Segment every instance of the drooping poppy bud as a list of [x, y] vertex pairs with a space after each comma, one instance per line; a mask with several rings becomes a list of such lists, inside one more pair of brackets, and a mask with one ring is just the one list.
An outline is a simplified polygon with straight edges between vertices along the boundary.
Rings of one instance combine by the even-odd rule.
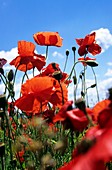
[[2, 68], [0, 68], [0, 72], [3, 76], [4, 74], [4, 69]]
[[77, 83], [77, 77], [75, 76], [73, 76], [73, 81], [75, 86]]
[[8, 77], [9, 82], [11, 82], [13, 80], [14, 76], [14, 75], [12, 68], [9, 72], [7, 77]]
[[93, 88], [96, 87], [96, 84], [94, 84], [89, 87]]
[[81, 110], [85, 112], [86, 107], [85, 102], [86, 101], [82, 98], [78, 98], [80, 99], [77, 99], [75, 103], [76, 107], [77, 107]]
[[80, 79], [82, 79], [82, 75], [81, 74], [79, 75]]
[[84, 97], [85, 95], [83, 91], [81, 91], [81, 96]]
[[98, 66], [98, 63], [95, 61], [86, 61], [86, 64], [89, 66], [94, 67]]

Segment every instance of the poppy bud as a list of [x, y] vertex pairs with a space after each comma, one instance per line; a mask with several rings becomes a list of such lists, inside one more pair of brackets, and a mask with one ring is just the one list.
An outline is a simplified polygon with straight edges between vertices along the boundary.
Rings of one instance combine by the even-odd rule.
[[8, 74], [8, 79], [10, 83], [13, 79], [14, 77], [14, 75], [13, 70], [11, 69]]
[[75, 52], [76, 51], [76, 47], [72, 47], [72, 51]]
[[57, 63], [52, 63], [52, 65], [53, 69], [57, 69], [56, 64]]
[[84, 72], [82, 72], [82, 76], [84, 76]]
[[85, 111], [86, 108], [85, 101], [83, 98], [78, 98], [80, 99], [77, 99], [75, 103], [76, 107], [78, 107], [80, 110]]
[[0, 72], [3, 76], [4, 75], [4, 71], [3, 68], [0, 68]]
[[82, 79], [82, 75], [79, 75], [80, 79]]
[[92, 88], [96, 87], [96, 84], [92, 84], [94, 85], [91, 85], [91, 89]]
[[81, 96], [84, 97], [84, 95], [85, 95], [83, 91], [81, 91]]
[[77, 77], [75, 76], [73, 76], [73, 79], [74, 85], [77, 84]]
[[62, 79], [62, 73], [59, 71], [55, 71], [52, 75], [55, 79], [59, 81], [60, 80]]
[[66, 56], [70, 55], [69, 54], [69, 50], [66, 50]]

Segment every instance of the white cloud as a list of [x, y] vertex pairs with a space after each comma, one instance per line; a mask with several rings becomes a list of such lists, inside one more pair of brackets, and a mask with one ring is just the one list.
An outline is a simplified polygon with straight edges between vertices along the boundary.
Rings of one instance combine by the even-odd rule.
[[[97, 84], [98, 90], [99, 99], [102, 100], [106, 98], [107, 96], [108, 89], [112, 87], [112, 78], [107, 78], [109, 79], [99, 80]], [[88, 92], [87, 95], [88, 93], [89, 106], [92, 107], [98, 102], [96, 87], [92, 88], [89, 88], [87, 92]], [[74, 87], [73, 82], [69, 87], [68, 89], [69, 99], [70, 100], [74, 100]], [[81, 98], [81, 93], [80, 95], [81, 89], [81, 83], [80, 82], [77, 89], [76, 98], [77, 100], [80, 96]], [[88, 87], [95, 83], [93, 79], [87, 79], [86, 82], [87, 87]]]
[[108, 66], [112, 66], [112, 62], [108, 62], [107, 64]]
[[111, 45], [112, 47], [112, 35], [108, 29], [106, 28], [101, 28], [97, 30], [93, 30], [92, 32], [96, 32], [96, 40], [98, 44], [102, 47], [102, 52], [103, 52], [109, 48]]
[[15, 67], [8, 64], [18, 55], [17, 47], [16, 47], [14, 48], [13, 48], [9, 51], [0, 51], [0, 58], [3, 58], [7, 60], [7, 63], [4, 65], [4, 69], [7, 71], [11, 69], [15, 69]]
[[64, 56], [60, 53], [56, 51], [55, 50], [52, 54], [53, 58], [54, 57], [64, 58]]
[[112, 69], [108, 69], [106, 73], [105, 72], [105, 76], [112, 76]]
[[15, 58], [18, 54], [17, 49], [17, 47], [13, 48], [9, 51], [0, 51], [0, 58], [5, 58], [6, 59], [8, 63], [12, 61], [11, 60]]

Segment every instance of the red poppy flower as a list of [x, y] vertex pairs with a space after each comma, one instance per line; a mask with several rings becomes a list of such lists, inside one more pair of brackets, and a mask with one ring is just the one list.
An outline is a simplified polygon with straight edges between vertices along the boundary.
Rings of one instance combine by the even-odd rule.
[[96, 45], [95, 38], [96, 33], [94, 32], [90, 34], [89, 34], [83, 39], [84, 38], [76, 39], [77, 44], [80, 46], [78, 50], [78, 54], [81, 56], [82, 56], [88, 53], [88, 52], [92, 54], [93, 55], [99, 54], [101, 52], [101, 48], [97, 43]]
[[[43, 111], [44, 110], [40, 107], [43, 106], [45, 109], [48, 102], [48, 101], [54, 105], [52, 106], [58, 106], [56, 107], [62, 106], [62, 90], [63, 88], [63, 93], [64, 101], [67, 101], [68, 98], [67, 93], [68, 92], [66, 86], [64, 85], [62, 85], [62, 89], [61, 89], [58, 81], [51, 77], [46, 76], [44, 77], [35, 77], [31, 79], [26, 81], [27, 82], [23, 84], [21, 89], [22, 97], [16, 100], [15, 105], [16, 106], [20, 109], [27, 112], [32, 112], [32, 110], [34, 114], [40, 110], [38, 106], [42, 109], [41, 111]], [[41, 104], [38, 104], [39, 103]]]
[[43, 67], [45, 64], [45, 56], [39, 55], [34, 53], [35, 47], [35, 45], [33, 43], [25, 41], [19, 41], [18, 44], [18, 52], [19, 56], [18, 56], [10, 62], [10, 65], [14, 65], [18, 70], [24, 71], [29, 70], [35, 67], [40, 71]]
[[[74, 128], [75, 129], [79, 131], [83, 131], [87, 126], [89, 122], [88, 121], [84, 113], [82, 113], [84, 112], [79, 109], [74, 109], [70, 111], [67, 111], [66, 115], [67, 113], [67, 116], [71, 122]], [[87, 113], [92, 116], [92, 112], [90, 108], [86, 108]]]
[[97, 121], [97, 120], [99, 113], [109, 105], [111, 101], [107, 99], [106, 99], [104, 100], [103, 100], [99, 102], [94, 106], [92, 110], [94, 115], [95, 120]]
[[[65, 111], [65, 109], [64, 109], [66, 105], [67, 104], [67, 106], [71, 106], [71, 102], [68, 103], [65, 103], [65, 104], [59, 112], [54, 118], [54, 122], [61, 121], [65, 124], [68, 122], [70, 123], [70, 125], [66, 124], [69, 126], [68, 128], [73, 128], [73, 130], [83, 131], [87, 126], [88, 125], [88, 121], [84, 113], [79, 109], [74, 109], [69, 111]], [[92, 115], [92, 113], [91, 109], [87, 108], [86, 109], [87, 113], [90, 115]], [[72, 127], [71, 126], [72, 124]]]
[[58, 33], [59, 32], [38, 32], [34, 34], [33, 37], [36, 43], [43, 46], [54, 46], [61, 47], [62, 45], [62, 39]]
[[98, 64], [95, 60], [97, 59], [95, 58], [86, 57], [84, 58], [85, 57], [82, 57], [78, 58], [78, 61], [82, 62], [83, 65], [86, 66], [88, 65], [93, 67], [98, 66]]
[[35, 77], [31, 79], [26, 81], [27, 82], [23, 84], [21, 89], [22, 97], [20, 97], [20, 98], [16, 100], [15, 105], [20, 109], [24, 111], [32, 111], [33, 109], [34, 103], [35, 105], [35, 100], [36, 100], [40, 103], [48, 101], [51, 97], [52, 94], [54, 93], [55, 89], [53, 89], [53, 88], [55, 84], [56, 80], [50, 77], [46, 77], [48, 76], [44, 77]]

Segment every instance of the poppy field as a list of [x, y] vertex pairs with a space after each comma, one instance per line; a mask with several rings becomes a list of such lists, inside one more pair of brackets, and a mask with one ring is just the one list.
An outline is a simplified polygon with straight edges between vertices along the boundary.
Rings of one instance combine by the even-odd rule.
[[[60, 48], [63, 44], [63, 39], [58, 32], [38, 32], [33, 35], [34, 42], [25, 41], [25, 40], [18, 41], [18, 55], [8, 64], [15, 67], [15, 70], [10, 69], [7, 73], [4, 68], [4, 66], [7, 62], [7, 58], [0, 58], [0, 81], [4, 86], [4, 90], [3, 94], [0, 94], [0, 170], [77, 170], [112, 170], [112, 92], [112, 88], [108, 89], [108, 96], [106, 99], [100, 100], [98, 92], [98, 84], [94, 69], [98, 64], [95, 57], [101, 53], [102, 49], [97, 43], [95, 39], [96, 33], [94, 32], [85, 36], [84, 38], [76, 38], [75, 41], [78, 46], [77, 51], [75, 45], [72, 49], [74, 59], [74, 63], [71, 63], [71, 73], [66, 72], [67, 63], [69, 59], [69, 51], [65, 50], [66, 58], [63, 70], [58, 63], [54, 63], [54, 62], [46, 64], [48, 57], [50, 45], [51, 46]], [[95, 88], [96, 92], [97, 102], [91, 107], [89, 106], [88, 93], [86, 83], [86, 71], [87, 67], [91, 68], [94, 78], [95, 83], [88, 88]], [[19, 97], [17, 98], [15, 92], [16, 81], [18, 73], [18, 71], [23, 73], [23, 77], [21, 77], [21, 87]], [[69, 100], [68, 94], [70, 89], [68, 88], [72, 83], [74, 88], [73, 100]], [[36, 46], [38, 48], [42, 45], [45, 50], [45, 55], [39, 54], [36, 51]], [[82, 82], [80, 93], [80, 97], [77, 97], [78, 85], [78, 77]], [[81, 72], [79, 76], [77, 73], [76, 64], [81, 64]], [[32, 78], [29, 78], [28, 71], [32, 71]], [[76, 51], [78, 54], [78, 59], [76, 59]]]

